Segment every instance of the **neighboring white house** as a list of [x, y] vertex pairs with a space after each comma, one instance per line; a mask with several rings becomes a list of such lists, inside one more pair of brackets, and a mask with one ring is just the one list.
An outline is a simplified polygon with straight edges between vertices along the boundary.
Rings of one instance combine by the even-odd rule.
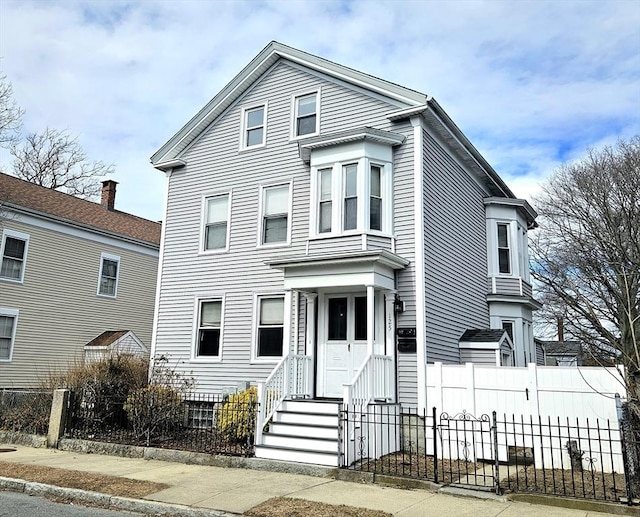
[[[536, 361], [531, 322], [536, 307], [529, 278], [527, 231], [535, 227], [536, 211], [514, 194], [432, 97], [371, 76], [273, 41], [151, 158], [153, 165], [167, 175], [168, 191], [161, 254], [159, 292], [152, 354], [170, 354], [184, 371], [193, 373], [202, 391], [221, 392], [246, 382], [261, 383], [261, 419], [276, 419], [291, 397], [370, 404], [385, 401], [426, 408], [426, 364], [471, 361], [520, 366]], [[273, 425], [268, 435], [258, 437], [257, 456], [281, 458]], [[289, 400], [290, 413], [335, 412], [335, 404], [293, 409]], [[490, 343], [462, 337], [468, 330], [492, 330]], [[299, 461], [322, 462], [313, 449]]]
[[133, 332], [143, 348], [150, 348], [152, 332], [161, 227], [159, 223], [115, 210], [116, 181], [104, 181], [101, 204], [88, 201], [0, 173], [0, 388], [20, 388], [37, 387], [51, 372], [59, 372], [84, 360], [85, 344], [108, 329], [126, 329]]

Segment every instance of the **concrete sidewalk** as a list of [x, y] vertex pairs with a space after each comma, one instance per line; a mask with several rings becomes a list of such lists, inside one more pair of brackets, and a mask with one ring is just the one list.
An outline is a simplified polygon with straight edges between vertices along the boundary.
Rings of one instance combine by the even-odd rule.
[[[535, 516], [544, 517], [579, 517], [605, 515], [599, 512], [530, 504], [500, 499], [481, 499], [457, 497], [453, 495], [422, 490], [410, 490], [386, 487], [375, 484], [363, 484], [320, 477], [257, 470], [181, 464], [155, 460], [136, 459], [0, 444], [0, 448], [17, 450], [0, 454], [0, 461], [4, 462], [45, 466], [165, 483], [170, 488], [145, 496], [145, 500], [198, 509], [207, 509], [240, 515], [260, 503], [273, 497], [283, 496], [333, 504], [341, 504], [385, 511], [399, 517], [447, 516], [500, 517]], [[5, 489], [11, 487], [5, 482]]]

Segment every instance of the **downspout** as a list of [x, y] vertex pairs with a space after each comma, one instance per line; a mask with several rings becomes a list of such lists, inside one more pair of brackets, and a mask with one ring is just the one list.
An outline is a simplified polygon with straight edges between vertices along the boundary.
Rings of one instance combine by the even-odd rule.
[[416, 337], [417, 345], [416, 354], [418, 411], [426, 412], [426, 368], [427, 356], [426, 352], [425, 309], [425, 295], [424, 232], [424, 210], [423, 203], [424, 197], [423, 172], [423, 130], [422, 115], [417, 115], [410, 118], [414, 133], [414, 218], [415, 222], [414, 229], [414, 255], [416, 290]]

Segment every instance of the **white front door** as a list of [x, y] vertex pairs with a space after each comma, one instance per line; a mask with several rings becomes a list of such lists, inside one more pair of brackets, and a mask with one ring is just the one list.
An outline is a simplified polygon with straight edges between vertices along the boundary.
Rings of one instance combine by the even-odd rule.
[[367, 353], [367, 299], [366, 294], [342, 294], [326, 296], [324, 305], [323, 316], [320, 320], [319, 347], [318, 395], [321, 397], [342, 398], [343, 392], [343, 384], [350, 382], [365, 360]]

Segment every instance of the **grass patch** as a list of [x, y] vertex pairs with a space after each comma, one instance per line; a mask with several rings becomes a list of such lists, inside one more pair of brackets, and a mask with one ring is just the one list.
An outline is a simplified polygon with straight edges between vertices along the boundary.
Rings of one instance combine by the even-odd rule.
[[170, 487], [166, 484], [92, 473], [35, 465], [27, 465], [0, 461], [0, 476], [21, 479], [26, 481], [37, 482], [68, 488], [72, 488], [103, 493], [111, 495], [135, 498], [140, 498]]
[[317, 517], [391, 517], [392, 514], [385, 512], [343, 505], [335, 505], [299, 499], [281, 497], [277, 497], [266, 501], [248, 511], [244, 515], [252, 517], [306, 517], [310, 516]]

